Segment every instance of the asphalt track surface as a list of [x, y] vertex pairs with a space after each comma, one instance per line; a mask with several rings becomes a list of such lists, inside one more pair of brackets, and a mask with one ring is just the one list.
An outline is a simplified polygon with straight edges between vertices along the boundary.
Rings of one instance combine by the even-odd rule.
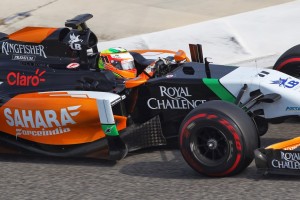
[[[28, 157], [12, 155], [0, 155], [0, 199], [74, 199], [72, 200], [90, 199], [209, 199], [299, 199], [300, 195], [299, 188], [299, 177], [278, 175], [267, 175], [258, 174], [254, 165], [254, 162], [242, 173], [233, 177], [221, 178], [210, 178], [202, 176], [192, 170], [184, 161], [179, 151], [174, 148], [163, 148], [161, 147], [132, 153], [123, 160], [116, 163], [108, 161], [85, 159], [62, 159], [46, 157]], [[263, 146], [286, 139], [298, 136], [300, 124], [300, 119], [296, 120], [291, 120], [287, 123], [278, 125], [270, 125], [269, 131], [261, 140]]]

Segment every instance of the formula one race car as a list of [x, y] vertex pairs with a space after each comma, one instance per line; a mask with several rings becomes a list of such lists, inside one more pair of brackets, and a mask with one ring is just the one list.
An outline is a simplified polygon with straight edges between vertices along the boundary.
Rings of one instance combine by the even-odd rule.
[[128, 152], [147, 147], [167, 144], [179, 138], [179, 146], [184, 158], [191, 167], [200, 173], [210, 176], [229, 176], [239, 173], [251, 163], [254, 157], [254, 150], [260, 146], [259, 137], [268, 131], [268, 123], [300, 114], [297, 109], [287, 111], [287, 107], [298, 107], [300, 86], [298, 79], [272, 69], [244, 68], [211, 64], [203, 58], [201, 45], [190, 45], [191, 55], [191, 63], [183, 52], [161, 51], [172, 55], [165, 58], [145, 59], [145, 53], [160, 51], [129, 51], [133, 57], [138, 76], [134, 78], [121, 78], [111, 71], [98, 68], [99, 59], [106, 60], [99, 55], [96, 36], [86, 25], [86, 21], [93, 16], [86, 14], [67, 21], [64, 28], [42, 28], [28, 27], [9, 35], [1, 34], [0, 73], [1, 106], [0, 111], [0, 140], [3, 147], [12, 148], [19, 152], [65, 157], [89, 157], [116, 160], [124, 158]]
[[[256, 165], [259, 171], [266, 174], [270, 173], [277, 174], [300, 175], [300, 147], [300, 136], [295, 138], [291, 139], [271, 145], [265, 148], [260, 148], [255, 151], [255, 159]], [[296, 45], [285, 52], [280, 56], [274, 65], [273, 69], [283, 72], [294, 77], [299, 78], [300, 76], [300, 45]], [[287, 106], [286, 109], [288, 111], [292, 110], [295, 111], [300, 111], [300, 107], [296, 106]]]

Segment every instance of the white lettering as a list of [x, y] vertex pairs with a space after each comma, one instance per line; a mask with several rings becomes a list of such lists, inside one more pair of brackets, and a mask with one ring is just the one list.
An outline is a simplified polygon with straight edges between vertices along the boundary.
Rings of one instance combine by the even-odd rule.
[[30, 125], [30, 126], [34, 128], [34, 124], [32, 116], [32, 111], [30, 110], [28, 110], [28, 115], [26, 115], [26, 110], [22, 110], [22, 113], [24, 125], [27, 129], [29, 127], [28, 124], [29, 121]]
[[12, 117], [11, 116], [12, 113], [10, 109], [9, 108], [5, 108], [4, 110], [4, 114], [7, 120], [6, 121], [9, 126], [14, 126], [14, 121]]
[[36, 128], [40, 128], [41, 126], [45, 128], [47, 128], [47, 126], [40, 112], [41, 111], [36, 111], [35, 120], [35, 126]]
[[71, 129], [69, 128], [64, 128], [58, 127], [58, 128], [50, 130], [47, 130], [43, 129], [39, 131], [35, 131], [20, 129], [16, 129], [16, 137], [18, 137], [22, 135], [26, 136], [30, 135], [35, 136], [48, 136], [61, 134], [66, 133], [71, 131]]
[[162, 98], [164, 96], [169, 96], [167, 97], [172, 98], [187, 97], [191, 96], [188, 91], [188, 88], [186, 87], [182, 88], [184, 87], [171, 87], [167, 88], [164, 86], [159, 86]]
[[[72, 116], [74, 117], [80, 113], [81, 112], [76, 110], [81, 106], [70, 106], [72, 107], [64, 108], [60, 109], [59, 114], [57, 116], [57, 112], [53, 110], [46, 110], [42, 111], [38, 110], [33, 111], [31, 110], [24, 110], [14, 109], [12, 113], [11, 108], [5, 108], [4, 111], [4, 115], [6, 118], [6, 123], [10, 126], [20, 127], [25, 128], [53, 128], [54, 124], [57, 127], [62, 127], [66, 126], [70, 124], [75, 124], [77, 123], [73, 120]], [[60, 120], [56, 117], [60, 115]], [[68, 112], [68, 109], [72, 111]]]
[[281, 158], [282, 160], [273, 159], [271, 163], [271, 164], [274, 168], [285, 169], [300, 169], [300, 161], [299, 163], [300, 157], [300, 153], [294, 152], [281, 152]]
[[63, 109], [61, 109], [61, 125], [64, 126], [69, 123], [70, 124], [75, 124], [75, 120], [74, 122], [73, 120], [65, 108]]
[[3, 42], [2, 45], [2, 53], [4, 53], [7, 55], [11, 54], [9, 53], [20, 54], [25, 54], [38, 55], [42, 57], [47, 58], [47, 57], [44, 51], [44, 46], [42, 45], [30, 45], [16, 44], [12, 44], [7, 42]]
[[191, 109], [195, 108], [201, 104], [206, 102], [206, 100], [190, 100], [190, 101], [186, 99], [172, 100], [167, 99], [165, 100], [159, 100], [155, 98], [150, 98], [149, 100], [148, 98], [147, 104], [150, 109]]
[[150, 109], [191, 109], [196, 107], [205, 102], [207, 100], [190, 100], [185, 97], [191, 97], [193, 96], [189, 94], [188, 87], [171, 87], [159, 86], [160, 90], [160, 93], [161, 97], [167, 97], [167, 99], [162, 99], [152, 98], [148, 99], [147, 104]]
[[16, 128], [17, 127], [19, 126], [24, 127], [24, 125], [22, 121], [21, 117], [18, 110], [15, 110], [14, 114], [15, 118], [14, 119]]
[[52, 123], [54, 123], [57, 127], [61, 126], [58, 120], [57, 119], [56, 112], [52, 110], [45, 110], [44, 112], [46, 121], [48, 126], [48, 127], [52, 128], [53, 127]]

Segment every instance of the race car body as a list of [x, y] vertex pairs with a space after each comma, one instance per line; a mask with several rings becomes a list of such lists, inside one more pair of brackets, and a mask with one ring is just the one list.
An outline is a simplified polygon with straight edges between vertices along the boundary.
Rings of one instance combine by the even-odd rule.
[[296, 175], [300, 175], [300, 153], [299, 149], [300, 143], [300, 136], [292, 139], [274, 144], [269, 146], [265, 148], [260, 148], [255, 151], [255, 159], [256, 165], [259, 171], [265, 174], [271, 173], [272, 174], [277, 174]]
[[[80, 17], [69, 20], [65, 23], [66, 27], [63, 28], [33, 27], [26, 27], [9, 35], [2, 33], [0, 35], [1, 52], [0, 59], [0, 63], [5, 64], [9, 59], [9, 64], [16, 64], [26, 66], [30, 66], [34, 63], [35, 65], [54, 68], [55, 69], [67, 68], [70, 63], [78, 63], [83, 68], [92, 68], [96, 66], [90, 66], [97, 63], [92, 62], [96, 55], [92, 52], [98, 53], [97, 44], [97, 38], [94, 33], [84, 26], [84, 22], [92, 17], [92, 15], [85, 15]], [[76, 27], [81, 25], [84, 30], [72, 29], [66, 28], [69, 27]], [[86, 50], [91, 49], [91, 54], [87, 55]]]
[[[299, 103], [295, 97], [300, 91], [299, 80], [295, 78], [277, 71], [269, 69], [263, 69], [243, 68], [238, 68], [231, 73], [221, 78], [220, 79], [220, 83], [226, 87], [233, 95], [243, 86], [239, 83], [248, 84], [248, 92], [259, 90], [263, 94], [275, 94], [283, 98], [269, 104], [266, 102], [263, 104], [255, 106], [257, 110], [260, 107], [264, 110], [264, 117], [269, 120], [286, 116], [295, 116], [299, 115], [298, 110], [294, 107], [298, 107]], [[245, 97], [241, 99], [241, 102], [245, 102], [251, 95], [249, 92], [247, 96], [245, 91]]]
[[[134, 78], [119, 78], [112, 71], [99, 69], [98, 60], [106, 58], [100, 56], [96, 46], [97, 40], [85, 23], [92, 15], [78, 15], [65, 23], [68, 28], [28, 28], [2, 37], [0, 41], [1, 48], [0, 59], [0, 81], [1, 101], [0, 114], [1, 128], [0, 141], [12, 148], [28, 153], [65, 157], [69, 156], [76, 157], [80, 156], [118, 160], [126, 156], [127, 152], [142, 148], [166, 144], [179, 138], [179, 146], [184, 158], [193, 169], [208, 176], [227, 176], [239, 173], [251, 163], [254, 157], [253, 151], [259, 147], [259, 136], [267, 132], [269, 120], [282, 120], [299, 114], [297, 110], [289, 109], [300, 105], [297, 103], [300, 87], [298, 79], [271, 69], [245, 68], [210, 64], [203, 57], [200, 45], [190, 45], [191, 53], [191, 62], [182, 51], [135, 50], [129, 51], [133, 57], [138, 76]], [[144, 58], [151, 54], [152, 58]]]

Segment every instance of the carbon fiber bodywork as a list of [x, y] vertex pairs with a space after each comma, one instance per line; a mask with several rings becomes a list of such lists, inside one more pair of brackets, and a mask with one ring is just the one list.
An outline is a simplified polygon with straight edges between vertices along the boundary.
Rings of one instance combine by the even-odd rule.
[[255, 150], [255, 161], [258, 172], [265, 174], [276, 174], [295, 175], [300, 175], [300, 151], [297, 151], [297, 149], [293, 150], [283, 150], [267, 149], [262, 148]]
[[161, 124], [159, 116], [155, 116], [155, 117], [144, 123], [139, 125], [133, 125], [129, 127], [123, 132], [120, 133], [121, 138], [123, 139], [127, 146], [129, 151], [133, 151], [138, 149], [150, 147], [155, 146], [165, 145], [166, 144], [166, 140], [162, 132]]

